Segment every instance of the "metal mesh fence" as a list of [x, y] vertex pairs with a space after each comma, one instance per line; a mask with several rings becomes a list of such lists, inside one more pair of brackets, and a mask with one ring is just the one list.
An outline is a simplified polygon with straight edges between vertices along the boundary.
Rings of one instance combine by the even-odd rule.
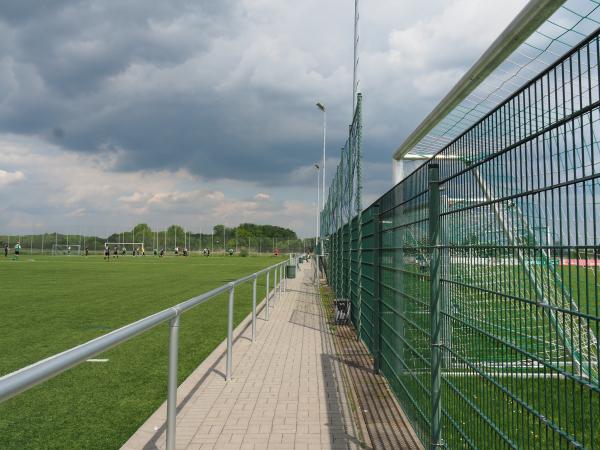
[[600, 257], [598, 209], [600, 146], [600, 45], [597, 31], [510, 97], [360, 214], [328, 229], [326, 269], [337, 296], [352, 299], [352, 318], [361, 338], [375, 355], [376, 367], [384, 374], [425, 446], [453, 448], [600, 448], [600, 388], [598, 378], [598, 336], [600, 326], [599, 277]]

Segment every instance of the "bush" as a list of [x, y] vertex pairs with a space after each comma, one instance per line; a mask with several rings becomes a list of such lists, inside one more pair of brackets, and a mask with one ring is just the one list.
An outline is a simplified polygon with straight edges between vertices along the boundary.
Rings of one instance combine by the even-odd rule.
[[240, 256], [242, 257], [246, 257], [249, 256], [249, 253], [247, 249], [242, 249], [240, 252]]

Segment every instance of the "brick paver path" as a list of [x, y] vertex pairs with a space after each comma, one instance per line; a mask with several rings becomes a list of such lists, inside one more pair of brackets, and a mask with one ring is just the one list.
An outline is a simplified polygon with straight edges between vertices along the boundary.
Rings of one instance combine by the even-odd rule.
[[[256, 342], [252, 344], [247, 320], [236, 329], [238, 338], [235, 343], [233, 357], [233, 380], [225, 383], [225, 342], [215, 350], [178, 389], [177, 449], [245, 449], [359, 449], [355, 426], [347, 401], [331, 335], [325, 321], [314, 281], [314, 267], [305, 262], [295, 278], [288, 281], [287, 290], [272, 308], [269, 322], [264, 320], [264, 309], [260, 315]], [[165, 448], [164, 425], [167, 405], [162, 405], [122, 448], [129, 450]]]

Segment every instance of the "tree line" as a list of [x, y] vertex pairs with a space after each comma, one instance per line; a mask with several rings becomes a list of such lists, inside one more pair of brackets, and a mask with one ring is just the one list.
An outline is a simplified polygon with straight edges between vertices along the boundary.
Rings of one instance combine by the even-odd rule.
[[7, 241], [12, 249], [18, 240], [25, 249], [44, 249], [50, 251], [55, 244], [59, 246], [73, 245], [80, 245], [82, 250], [86, 247], [93, 251], [101, 249], [106, 241], [112, 244], [127, 243], [143, 244], [145, 249], [162, 248], [172, 250], [175, 246], [196, 251], [204, 248], [208, 248], [214, 251], [221, 251], [225, 248], [237, 250], [244, 248], [258, 252], [271, 252], [278, 248], [283, 251], [289, 251], [296, 252], [303, 251], [304, 243], [293, 230], [273, 225], [261, 225], [249, 223], [244, 223], [234, 227], [227, 227], [223, 224], [215, 225], [211, 233], [194, 233], [186, 230], [180, 225], [171, 225], [165, 230], [153, 230], [147, 223], [139, 223], [131, 229], [113, 233], [107, 237], [78, 234], [48, 233], [34, 235], [6, 236], [0, 236], [0, 241], [3, 245]]

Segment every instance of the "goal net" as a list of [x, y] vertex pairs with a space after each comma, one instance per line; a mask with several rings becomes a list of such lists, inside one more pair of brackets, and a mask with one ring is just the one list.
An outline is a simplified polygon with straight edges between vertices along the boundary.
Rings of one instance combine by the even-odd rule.
[[63, 244], [53, 244], [52, 248], [52, 252], [51, 254], [56, 256], [61, 255], [81, 255], [81, 246], [77, 244], [78, 245], [70, 244], [69, 245]]

